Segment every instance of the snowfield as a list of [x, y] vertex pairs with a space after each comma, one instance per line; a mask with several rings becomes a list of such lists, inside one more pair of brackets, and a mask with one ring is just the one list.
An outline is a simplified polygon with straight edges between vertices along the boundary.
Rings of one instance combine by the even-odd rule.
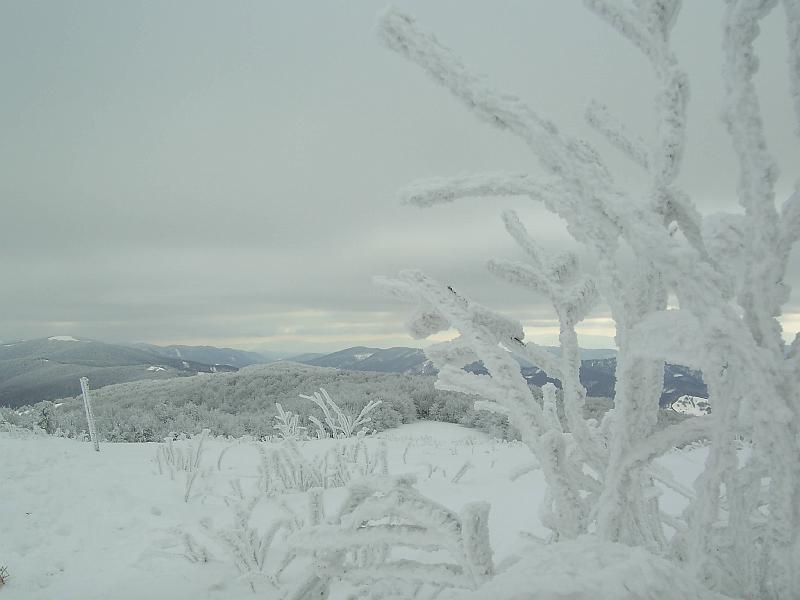
[[[184, 472], [171, 476], [155, 459], [160, 444], [103, 444], [97, 454], [90, 444], [54, 437], [0, 433], [0, 481], [4, 482], [0, 499], [0, 566], [6, 566], [11, 578], [1, 587], [3, 600], [140, 599], [144, 597], [180, 599], [220, 599], [253, 598], [254, 589], [263, 598], [281, 598], [281, 592], [267, 578], [242, 578], [230, 553], [211, 532], [232, 528], [237, 497], [257, 494], [260, 455], [257, 446], [271, 446], [278, 442], [214, 439], [206, 440], [201, 458], [201, 474], [193, 484], [188, 502], [184, 502]], [[389, 474], [415, 473], [419, 492], [455, 511], [476, 499], [490, 502], [489, 529], [496, 566], [548, 534], [536, 514], [545, 490], [541, 470], [523, 472], [534, 458], [523, 444], [499, 442], [476, 431], [445, 423], [420, 422], [381, 433], [365, 442], [371, 450], [386, 442]], [[278, 518], [306, 514], [307, 493], [290, 493], [269, 498], [261, 493], [250, 523], [262, 531]], [[689, 484], [702, 469], [705, 448], [675, 450], [660, 461], [680, 483]], [[316, 440], [299, 443], [303, 455], [310, 457], [322, 453], [338, 441]], [[324, 490], [325, 507], [332, 513], [345, 496], [343, 488]], [[280, 533], [267, 558], [266, 573], [277, 561], [285, 544]], [[683, 508], [680, 499], [665, 492], [662, 498], [664, 510], [676, 514]], [[289, 568], [280, 583], [289, 584], [302, 574]], [[571, 578], [568, 568], [562, 566], [557, 577], [561, 584]], [[578, 544], [581, 555], [593, 555], [590, 545]], [[331, 600], [345, 597], [334, 585]], [[530, 572], [519, 562], [513, 569]], [[471, 597], [483, 597], [480, 590]], [[192, 443], [184, 440], [175, 447]]]

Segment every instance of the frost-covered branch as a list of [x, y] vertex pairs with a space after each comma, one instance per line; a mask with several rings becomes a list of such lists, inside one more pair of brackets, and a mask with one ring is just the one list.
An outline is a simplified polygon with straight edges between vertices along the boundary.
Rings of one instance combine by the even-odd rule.
[[790, 88], [793, 99], [797, 129], [796, 133], [800, 138], [800, 1], [796, 0], [783, 0], [783, 5], [787, 23], [786, 25], [788, 49], [789, 73]]
[[599, 101], [594, 100], [588, 106], [586, 112], [586, 119], [589, 124], [606, 138], [609, 143], [646, 171], [650, 170], [650, 162], [649, 151], [644, 140], [628, 132], [624, 124], [612, 117], [607, 106]]
[[780, 223], [779, 246], [780, 250], [783, 255], [788, 255], [794, 245], [800, 237], [800, 182], [798, 182], [798, 188], [794, 192], [783, 204], [781, 210]]
[[434, 79], [445, 87], [482, 120], [493, 126], [509, 131], [523, 139], [549, 173], [559, 178], [559, 184], [571, 193], [561, 195], [558, 202], [547, 205], [570, 223], [580, 222], [581, 226], [590, 229], [603, 245], [612, 244], [619, 234], [625, 203], [614, 197], [610, 176], [598, 153], [585, 141], [573, 140], [561, 134], [553, 123], [539, 114], [513, 94], [494, 92], [481, 78], [471, 72], [453, 52], [439, 43], [434, 36], [421, 32], [413, 18], [394, 9], [390, 9], [380, 18], [378, 33], [388, 47], [416, 63]]
[[[413, 335], [420, 339], [453, 327], [460, 337], [430, 349], [441, 386], [480, 395], [482, 409], [495, 403], [520, 432], [541, 465], [548, 487], [541, 520], [558, 537], [574, 537], [593, 525], [600, 538], [640, 546], [671, 557], [712, 589], [749, 598], [784, 599], [800, 595], [795, 563], [800, 555], [800, 352], [796, 341], [786, 360], [778, 317], [790, 294], [785, 279], [789, 253], [800, 234], [800, 192], [795, 191], [778, 212], [774, 202], [775, 164], [767, 150], [754, 78], [758, 62], [754, 47], [761, 22], [778, 0], [728, 0], [724, 30], [725, 119], [740, 166], [739, 198], [745, 214], [724, 213], [702, 217], [690, 197], [677, 183], [686, 143], [688, 82], [671, 46], [671, 33], [680, 8], [679, 0], [585, 0], [585, 5], [641, 51], [651, 65], [656, 82], [653, 132], [642, 138], [631, 133], [599, 103], [590, 104], [586, 119], [615, 147], [645, 169], [650, 182], [644, 198], [619, 189], [597, 153], [585, 143], [571, 139], [519, 98], [494, 91], [431, 35], [422, 32], [412, 18], [392, 9], [381, 18], [380, 35], [388, 46], [421, 67], [484, 122], [523, 139], [551, 179], [534, 182], [529, 175], [487, 174], [416, 182], [403, 195], [413, 204], [428, 206], [466, 197], [528, 195], [565, 220], [569, 233], [597, 255], [597, 267], [591, 278], [581, 275], [575, 255], [548, 255], [510, 212], [503, 214], [507, 230], [527, 255], [526, 263], [494, 259], [488, 269], [498, 277], [547, 297], [560, 319], [561, 358], [549, 357], [537, 346], [523, 342], [521, 327], [414, 271], [381, 282], [397, 297], [418, 307], [408, 324]], [[580, 383], [580, 358], [575, 327], [599, 298], [612, 309], [618, 347], [614, 408], [597, 428], [585, 422], [581, 413], [585, 392]], [[666, 360], [702, 370], [715, 414], [707, 420], [696, 419], [659, 431], [656, 423]], [[653, 462], [660, 454], [702, 436], [710, 445], [705, 469], [692, 492], [665, 477]], [[800, 118], [800, 1], [784, 0], [789, 48], [789, 79], [798, 125]], [[524, 357], [563, 382], [561, 398], [548, 386], [541, 408], [531, 397], [511, 353]], [[670, 517], [659, 508], [657, 481], [690, 499], [683, 520]], [[482, 361], [490, 375], [479, 376], [463, 371], [474, 360]], [[633, 268], [620, 259], [620, 242], [626, 243], [633, 256]], [[750, 457], [741, 465], [740, 440], [749, 442]], [[677, 299], [679, 310], [666, 310], [669, 293]], [[664, 525], [678, 532], [668, 544]], [[566, 423], [558, 416], [562, 401]]]
[[419, 65], [433, 78], [446, 87], [483, 120], [499, 128], [508, 130], [526, 140], [532, 147], [536, 146], [541, 158], [552, 166], [577, 163], [598, 175], [607, 176], [607, 172], [598, 155], [587, 146], [563, 138], [553, 123], [538, 114], [520, 99], [510, 94], [499, 94], [490, 89], [481, 78], [473, 74], [453, 52], [440, 44], [433, 35], [423, 33], [417, 26], [413, 18], [394, 9], [388, 9], [378, 23], [379, 34], [387, 46]]
[[652, 189], [650, 195], [650, 205], [655, 212], [663, 217], [665, 223], [676, 222], [693, 248], [705, 257], [705, 250], [701, 234], [701, 216], [688, 196], [674, 185], [679, 170], [685, 146], [686, 108], [689, 92], [688, 80], [669, 47], [669, 36], [681, 4], [675, 0], [642, 0], [629, 9], [620, 6], [614, 0], [583, 0], [587, 7], [633, 43], [649, 60], [659, 84], [655, 102], [656, 114], [656, 141], [648, 147], [643, 141], [632, 137], [621, 123], [611, 119], [606, 108], [597, 102], [590, 104], [586, 120], [607, 137], [609, 142], [647, 170], [652, 176]]
[[[471, 73], [457, 57], [432, 36], [421, 31], [412, 17], [391, 9], [384, 14], [379, 23], [379, 34], [388, 46], [419, 65], [432, 77], [447, 88], [484, 121], [522, 137], [548, 173], [557, 179], [556, 183], [563, 192], [545, 205], [565, 220], [570, 233], [603, 252], [613, 252], [619, 236], [623, 235], [635, 250], [649, 253], [655, 250], [659, 262], [671, 271], [700, 269], [693, 252], [687, 253], [669, 236], [665, 227], [666, 215], [686, 220], [687, 237], [696, 249], [700, 246], [699, 227], [690, 221], [695, 212], [682, 201], [686, 199], [670, 189], [661, 194], [660, 204], [678, 205], [676, 209], [657, 208], [656, 204], [645, 206], [627, 197], [615, 187], [607, 170], [596, 151], [582, 141], [573, 140], [560, 134], [555, 126], [513, 95], [491, 91], [481, 78]], [[711, 268], [698, 274], [696, 285], [710, 285], [718, 280]], [[677, 154], [673, 153], [671, 160], [677, 161]]]
[[786, 292], [780, 276], [785, 268], [786, 257], [778, 255], [776, 245], [779, 239], [778, 214], [774, 204], [774, 185], [778, 175], [777, 166], [767, 149], [757, 92], [753, 79], [759, 65], [753, 44], [760, 33], [759, 22], [775, 7], [776, 1], [735, 0], [728, 3], [725, 20], [723, 47], [725, 52], [724, 75], [727, 102], [724, 117], [740, 167], [738, 187], [739, 201], [746, 211], [748, 226], [746, 239], [748, 259], [745, 263], [745, 285], [738, 300], [745, 312], [745, 320], [759, 344], [776, 344], [780, 339], [779, 326], [774, 318], [780, 311], [780, 306], [786, 299]]
[[563, 191], [559, 186], [557, 180], [549, 181], [542, 181], [530, 175], [519, 173], [484, 173], [447, 177], [435, 177], [412, 182], [398, 192], [399, 198], [404, 202], [419, 207], [428, 207], [439, 204], [448, 203], [464, 198], [479, 197], [529, 196], [541, 199], [547, 203], [555, 200]]
[[[657, 56], [660, 49], [652, 34], [635, 10], [631, 8], [621, 6], [616, 0], [584, 0], [585, 6], [609, 23], [620, 35], [627, 39], [645, 55], [653, 60]], [[671, 19], [666, 19], [663, 23], [671, 25]], [[646, 3], [640, 3], [640, 7]]]
[[[560, 536], [573, 537], [583, 532], [588, 524], [590, 496], [581, 495], [586, 485], [581, 466], [584, 461], [598, 468], [597, 457], [602, 453], [582, 419], [574, 419], [579, 404], [582, 408], [583, 395], [572, 389], [570, 406], [565, 408], [574, 424], [573, 434], [583, 450], [576, 454], [574, 442], [567, 439], [560, 426], [553, 431], [554, 421], [548, 418], [534, 398], [517, 362], [507, 348], [520, 348], [524, 334], [520, 325], [467, 300], [452, 289], [414, 271], [404, 271], [394, 280], [378, 280], [394, 291], [405, 285], [404, 297], [409, 300], [415, 297], [418, 303], [433, 307], [460, 335], [456, 340], [435, 345], [429, 357], [439, 371], [437, 387], [477, 395], [487, 401], [497, 403], [508, 417], [510, 423], [520, 431], [522, 438], [539, 458], [547, 479], [553, 490], [552, 499], [556, 508], [547, 512], [552, 516], [549, 522]], [[478, 357], [489, 372], [488, 377], [465, 372], [463, 367]], [[552, 372], [563, 374], [563, 370], [551, 364]], [[571, 363], [571, 367], [577, 375], [577, 368]]]

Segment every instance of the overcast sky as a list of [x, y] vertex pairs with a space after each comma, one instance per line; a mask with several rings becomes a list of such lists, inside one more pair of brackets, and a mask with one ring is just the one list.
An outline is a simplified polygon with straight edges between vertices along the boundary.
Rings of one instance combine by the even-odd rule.
[[[0, 203], [0, 340], [69, 335], [112, 341], [205, 344], [293, 351], [332, 350], [351, 345], [413, 345], [401, 326], [408, 309], [383, 298], [370, 282], [371, 276], [414, 266], [450, 282], [463, 294], [522, 319], [532, 339], [552, 343], [556, 331], [552, 313], [539, 299], [491, 279], [483, 266], [489, 257], [521, 257], [501, 227], [500, 210], [514, 207], [547, 248], [573, 247], [561, 223], [527, 200], [476, 201], [424, 211], [398, 205], [395, 190], [414, 178], [489, 170], [539, 171], [529, 152], [515, 139], [486, 127], [417, 69], [380, 45], [373, 29], [384, 2], [35, 1], [11, 0], [0, 3]], [[399, 4], [497, 86], [523, 96], [567, 131], [606, 146], [582, 123], [585, 106], [593, 96], [607, 103], [647, 138], [652, 132], [653, 80], [643, 59], [577, 1], [419, 2]], [[703, 211], [733, 209], [736, 164], [719, 116], [723, 88], [719, 73], [722, 2], [686, 1], [675, 35], [678, 54], [691, 78], [689, 145], [682, 181]], [[777, 9], [763, 27], [759, 81], [769, 140], [783, 174], [778, 187], [780, 201], [788, 195], [800, 161], [788, 93], [782, 12]], [[612, 347], [613, 329], [601, 307], [581, 330], [585, 347]], [[800, 328], [800, 262], [795, 251], [788, 277], [795, 286], [785, 325], [788, 332]], [[608, 149], [622, 182], [640, 177]]]

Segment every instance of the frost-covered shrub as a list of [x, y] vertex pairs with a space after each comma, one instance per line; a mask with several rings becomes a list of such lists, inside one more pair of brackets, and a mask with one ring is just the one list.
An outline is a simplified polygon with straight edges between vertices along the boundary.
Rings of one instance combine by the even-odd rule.
[[340, 441], [323, 453], [310, 457], [304, 455], [295, 441], [290, 439], [283, 440], [275, 444], [259, 445], [258, 450], [260, 454], [259, 479], [259, 487], [268, 495], [276, 495], [292, 492], [300, 492], [315, 488], [345, 487], [353, 477], [377, 474], [386, 475], [388, 470], [387, 450], [384, 442], [379, 443], [371, 450], [362, 435]]
[[326, 460], [326, 456], [307, 459], [293, 440], [288, 439], [276, 444], [267, 446], [259, 444], [260, 461], [259, 474], [260, 472], [259, 487], [268, 495], [282, 494], [292, 491], [305, 491], [314, 487], [339, 487], [344, 486], [349, 478], [347, 471], [340, 468], [340, 464]]
[[202, 476], [202, 458], [204, 451], [204, 444], [210, 433], [208, 429], [204, 429], [201, 434], [187, 441], [176, 443], [173, 436], [166, 437], [163, 444], [158, 447], [155, 460], [160, 474], [168, 473], [172, 480], [176, 480], [176, 474], [182, 473], [184, 478], [184, 501], [188, 502], [191, 496], [191, 492], [197, 478]]
[[[488, 504], [481, 502], [468, 504], [459, 515], [421, 495], [413, 486], [413, 476], [367, 478], [353, 483], [348, 489], [348, 495], [337, 514], [326, 518], [318, 496], [307, 525], [288, 536], [290, 550], [285, 565], [297, 561], [308, 561], [306, 578], [288, 593], [286, 599], [299, 600], [315, 597], [327, 597], [332, 584], [344, 585], [351, 598], [430, 598], [447, 589], [471, 590], [478, 587], [494, 573], [494, 563], [488, 536]], [[404, 558], [401, 549], [412, 549], [420, 556], [414, 559]]]
[[[654, 123], [649, 139], [626, 127], [599, 101], [589, 104], [586, 120], [618, 151], [642, 169], [648, 181], [646, 194], [622, 187], [599, 151], [585, 141], [572, 138], [516, 95], [496, 92], [433, 36], [421, 30], [413, 18], [392, 8], [380, 20], [379, 34], [387, 46], [418, 65], [482, 121], [523, 140], [545, 173], [482, 173], [414, 182], [401, 192], [404, 201], [423, 208], [472, 197], [529, 196], [565, 221], [570, 234], [598, 260], [591, 275], [582, 269], [577, 254], [545, 252], [512, 211], [503, 212], [504, 227], [526, 255], [526, 261], [491, 260], [487, 266], [493, 275], [547, 299], [559, 321], [561, 352], [557, 358], [525, 337], [521, 324], [469, 300], [451, 286], [412, 270], [377, 282], [392, 295], [417, 307], [407, 325], [412, 336], [422, 339], [455, 328], [458, 338], [427, 347], [426, 354], [439, 371], [437, 387], [481, 397], [475, 407], [505, 415], [537, 458], [549, 489], [540, 517], [557, 541], [574, 540], [592, 530], [602, 544], [622, 542], [674, 560], [676, 570], [716, 591], [757, 599], [788, 599], [800, 596], [800, 334], [786, 354], [778, 317], [790, 294], [785, 278], [790, 251], [800, 235], [800, 186], [777, 207], [775, 201], [776, 164], [767, 149], [755, 80], [759, 24], [778, 4], [777, 0], [727, 0], [723, 28], [724, 118], [740, 168], [735, 177], [739, 204], [732, 212], [701, 215], [678, 179], [684, 150], [689, 84], [670, 42], [680, 8], [679, 0], [584, 0], [585, 5], [630, 42], [651, 66], [656, 83]], [[608, 306], [616, 326], [618, 352], [614, 407], [598, 420], [585, 418], [586, 391], [581, 384], [576, 327], [600, 301]], [[653, 461], [669, 449], [702, 438], [709, 439], [709, 459], [693, 490], [683, 490], [689, 506], [678, 520], [660, 510], [658, 485], [672, 486]], [[714, 414], [657, 427], [666, 361], [703, 372]], [[800, 107], [800, 2], [783, 0], [789, 51], [789, 80], [798, 122]], [[563, 396], [547, 385], [540, 405], [521, 374], [515, 354], [562, 382]], [[473, 374], [463, 368], [480, 359], [489, 374]], [[750, 453], [741, 456], [736, 443], [741, 437], [750, 440]], [[678, 307], [667, 308], [671, 294]]]
[[[519, 439], [519, 432], [514, 429], [509, 422], [508, 416], [481, 410], [475, 410], [469, 405], [469, 409], [464, 412], [458, 423], [484, 432], [494, 438], [507, 441]], [[470, 404], [474, 404], [473, 400]]]
[[[277, 539], [296, 529], [296, 524], [292, 519], [281, 516], [272, 520], [266, 528], [259, 528], [253, 521], [253, 513], [260, 500], [258, 496], [240, 499], [233, 504], [233, 523], [225, 526], [214, 525], [210, 520], [204, 520], [201, 524], [206, 534], [217, 543], [234, 564], [239, 573], [239, 578], [250, 586], [253, 592], [257, 592], [256, 585], [266, 582], [266, 587], [275, 588], [271, 574], [265, 571], [268, 559], [274, 553]], [[187, 535], [185, 539], [189, 559], [195, 561], [207, 555], [207, 549], [196, 542], [192, 536]]]
[[273, 427], [282, 439], [297, 440], [305, 436], [306, 428], [299, 426], [299, 415], [295, 414], [290, 411], [284, 411], [280, 403], [276, 403], [276, 408], [278, 412], [273, 418], [274, 423]]
[[18, 438], [29, 437], [37, 435], [45, 436], [45, 431], [21, 420], [17, 418], [18, 415], [11, 410], [6, 413], [0, 412], [0, 432], [4, 433], [10, 437]]
[[354, 436], [358, 432], [366, 427], [371, 421], [370, 413], [383, 403], [379, 400], [372, 400], [362, 407], [358, 413], [343, 410], [332, 398], [324, 388], [320, 388], [320, 392], [314, 392], [313, 397], [300, 393], [300, 397], [311, 401], [319, 407], [324, 417], [324, 423], [315, 417], [309, 417], [319, 430], [327, 431], [330, 436], [336, 438], [342, 437], [346, 438]]
[[37, 426], [49, 434], [53, 434], [58, 426], [56, 423], [55, 414], [55, 407], [53, 401], [44, 401], [38, 405]]

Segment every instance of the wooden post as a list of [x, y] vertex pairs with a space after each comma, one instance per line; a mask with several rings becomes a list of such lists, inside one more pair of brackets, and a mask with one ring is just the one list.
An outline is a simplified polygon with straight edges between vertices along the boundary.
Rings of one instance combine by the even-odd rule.
[[88, 386], [89, 380], [85, 377], [81, 377], [80, 381], [84, 403], [90, 438], [94, 446], [95, 452], [100, 450], [96, 432], [95, 421], [88, 391]]

